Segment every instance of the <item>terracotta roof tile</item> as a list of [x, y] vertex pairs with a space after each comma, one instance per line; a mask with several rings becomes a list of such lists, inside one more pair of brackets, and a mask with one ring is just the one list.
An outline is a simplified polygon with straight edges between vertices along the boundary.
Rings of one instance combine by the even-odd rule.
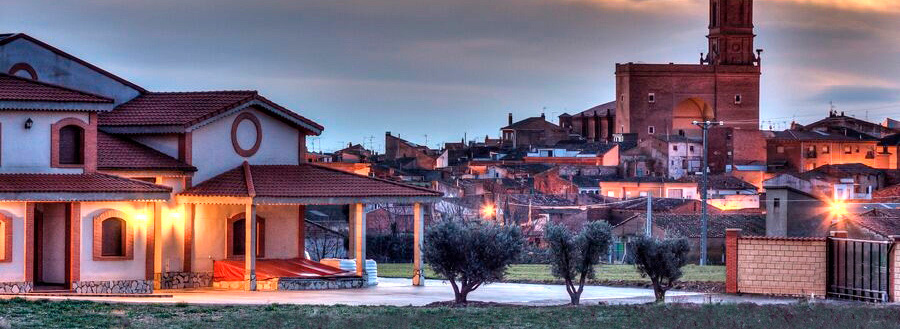
[[163, 186], [116, 176], [96, 173], [92, 174], [0, 174], [0, 192], [144, 192], [148, 193], [171, 192], [171, 188]]
[[[285, 197], [290, 198], [341, 197], [437, 197], [442, 195], [440, 192], [404, 184], [350, 173], [312, 164], [301, 164], [299, 165], [255, 165], [239, 166], [199, 184], [179, 194], [193, 196], [224, 196], [247, 197], [254, 191], [256, 197]], [[252, 181], [252, 189], [248, 189], [248, 181]], [[249, 169], [249, 175], [245, 174]]]
[[240, 91], [210, 91], [188, 92], [153, 92], [144, 94], [118, 106], [115, 110], [107, 113], [102, 113], [99, 118], [100, 125], [111, 126], [146, 125], [170, 125], [189, 126], [215, 116], [249, 101], [256, 100], [266, 104], [286, 115], [322, 130], [323, 128], [318, 124], [258, 95], [257, 91], [247, 90]]
[[47, 83], [10, 75], [0, 73], [0, 101], [32, 101], [55, 102], [72, 102], [95, 103], [113, 103], [112, 99], [89, 93]]
[[126, 138], [99, 132], [97, 140], [98, 142], [98, 169], [151, 170], [196, 171], [196, 168], [156, 150]]

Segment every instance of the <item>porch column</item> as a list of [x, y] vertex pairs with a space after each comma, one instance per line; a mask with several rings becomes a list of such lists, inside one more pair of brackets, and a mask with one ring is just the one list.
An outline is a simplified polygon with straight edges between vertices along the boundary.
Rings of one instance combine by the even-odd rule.
[[35, 273], [34, 272], [34, 240], [35, 218], [34, 220], [35, 212], [35, 202], [26, 202], [26, 210], [24, 230], [25, 237], [24, 249], [24, 281], [29, 282], [33, 282]]
[[67, 269], [66, 274], [69, 289], [73, 289], [75, 284], [80, 281], [80, 276], [81, 232], [81, 206], [80, 202], [70, 202], [67, 207], [68, 216], [67, 219], [67, 225], [69, 232], [67, 247], [67, 254], [69, 265]]
[[246, 204], [245, 213], [245, 277], [246, 289], [250, 291], [256, 291], [256, 272], [257, 236], [257, 228], [256, 205], [252, 204]]
[[356, 262], [356, 274], [360, 276], [365, 276], [366, 242], [366, 221], [363, 212], [363, 204], [359, 203], [355, 203], [350, 205], [351, 218], [354, 219], [352, 231], [354, 232], [354, 238], [353, 242], [354, 250], [354, 255]]
[[154, 265], [156, 246], [157, 242], [155, 232], [155, 223], [152, 215], [148, 215], [147, 213], [154, 209], [156, 202], [147, 202], [143, 211], [146, 222], [139, 223], [139, 225], [144, 225], [146, 242], [145, 251], [145, 280], [153, 281], [154, 289], [160, 289], [158, 283], [155, 279]]
[[187, 204], [183, 206], [184, 213], [183, 211], [182, 217], [184, 221], [183, 236], [184, 234], [183, 243], [183, 258], [182, 271], [188, 273], [192, 272], [194, 244], [195, 236], [194, 228], [195, 216], [195, 204]]
[[162, 203], [156, 201], [153, 205], [152, 219], [150, 219], [153, 223], [152, 227], [153, 233], [157, 240], [153, 247], [154, 251], [153, 256], [153, 262], [152, 266], [154, 283], [154, 289], [161, 289], [162, 275], [163, 242], [163, 236], [162, 231], [163, 227], [161, 219], [162, 217]]
[[422, 251], [423, 241], [424, 219], [423, 211], [421, 203], [416, 202], [413, 206], [413, 229], [414, 233], [413, 260], [414, 272], [412, 280], [414, 286], [424, 286], [425, 280], [424, 273], [422, 267]]
[[305, 244], [306, 228], [305, 219], [306, 209], [306, 205], [299, 205], [298, 208], [298, 258], [305, 259]]
[[356, 229], [355, 231], [356, 223], [356, 215], [354, 209], [354, 205], [350, 204], [348, 207], [348, 245], [346, 258], [350, 259], [355, 258], [356, 234]]

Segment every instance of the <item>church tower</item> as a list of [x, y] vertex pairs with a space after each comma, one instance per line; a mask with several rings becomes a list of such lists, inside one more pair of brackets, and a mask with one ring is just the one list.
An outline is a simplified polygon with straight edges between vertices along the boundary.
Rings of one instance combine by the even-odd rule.
[[727, 65], [751, 65], [758, 64], [758, 56], [754, 54], [753, 11], [753, 0], [710, 0], [710, 19], [708, 40], [709, 44], [709, 50], [705, 62], [710, 64]]

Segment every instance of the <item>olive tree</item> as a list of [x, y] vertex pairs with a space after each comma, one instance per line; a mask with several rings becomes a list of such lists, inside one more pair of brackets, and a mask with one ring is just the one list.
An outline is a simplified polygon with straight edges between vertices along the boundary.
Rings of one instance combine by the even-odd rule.
[[600, 261], [601, 257], [607, 253], [611, 237], [611, 227], [607, 222], [595, 221], [584, 225], [580, 233], [573, 235], [566, 226], [551, 224], [545, 230], [545, 240], [549, 246], [549, 257], [552, 268], [552, 273], [555, 277], [563, 279], [572, 304], [578, 306], [586, 279], [593, 279], [595, 274], [594, 268]]
[[636, 268], [642, 277], [649, 277], [653, 285], [655, 294], [656, 302], [661, 303], [665, 303], [665, 293], [674, 286], [677, 280], [681, 278], [682, 274], [681, 267], [687, 264], [687, 256], [690, 249], [689, 245], [686, 239], [677, 239], [659, 240], [648, 237], [641, 237], [634, 241], [632, 249]]
[[449, 281], [454, 291], [456, 303], [466, 303], [468, 294], [484, 284], [495, 282], [502, 279], [509, 265], [518, 259], [524, 247], [524, 239], [518, 227], [497, 225], [489, 223], [452, 221], [448, 220], [435, 224], [426, 231], [423, 249], [424, 260], [437, 274]]

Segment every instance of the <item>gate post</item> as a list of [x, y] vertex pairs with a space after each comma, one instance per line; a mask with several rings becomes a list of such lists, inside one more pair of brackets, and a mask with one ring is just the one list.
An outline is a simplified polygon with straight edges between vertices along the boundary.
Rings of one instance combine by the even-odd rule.
[[887, 268], [888, 266], [888, 286], [889, 302], [897, 302], [900, 297], [900, 287], [898, 287], [898, 278], [900, 278], [900, 249], [900, 236], [896, 235], [890, 235], [889, 240], [894, 244], [890, 246]]
[[738, 265], [738, 240], [741, 234], [741, 229], [726, 229], [726, 293], [738, 293], [737, 277], [738, 273], [737, 269]]

